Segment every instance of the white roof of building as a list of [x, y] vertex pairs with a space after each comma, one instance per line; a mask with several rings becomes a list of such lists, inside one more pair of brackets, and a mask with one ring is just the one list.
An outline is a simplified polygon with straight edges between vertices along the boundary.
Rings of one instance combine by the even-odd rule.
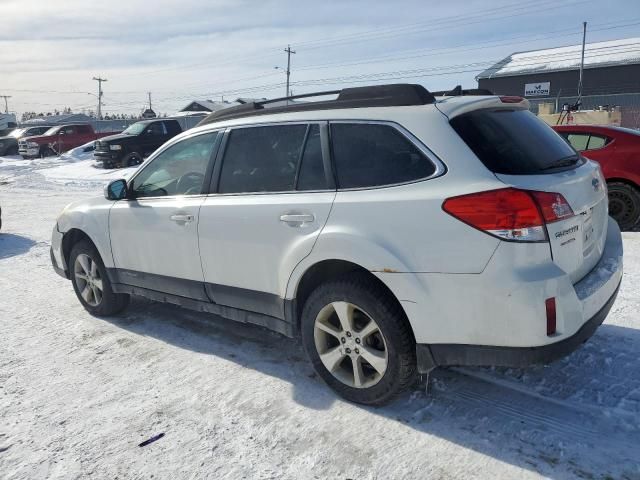
[[[223, 102], [207, 100], [194, 100], [180, 110], [182, 112], [193, 105], [202, 108], [198, 111], [207, 111], [211, 112], [239, 104], [238, 102], [231, 102], [225, 101]], [[194, 109], [190, 111], [195, 111]]]
[[[481, 73], [475, 78], [482, 79], [496, 77], [513, 76], [536, 73], [541, 73], [579, 69], [581, 58], [581, 44], [562, 47], [515, 53], [507, 57]], [[595, 68], [635, 64], [640, 64], [640, 37], [626, 39], [589, 43], [585, 47], [585, 53], [584, 68]]]

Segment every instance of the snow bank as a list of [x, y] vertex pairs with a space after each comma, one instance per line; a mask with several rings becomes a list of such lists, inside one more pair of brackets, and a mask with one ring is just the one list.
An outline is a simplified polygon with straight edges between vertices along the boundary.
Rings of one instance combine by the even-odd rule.
[[77, 161], [84, 160], [94, 159], [93, 153], [95, 149], [95, 141], [91, 141], [83, 145], [70, 150], [60, 155], [60, 158]]

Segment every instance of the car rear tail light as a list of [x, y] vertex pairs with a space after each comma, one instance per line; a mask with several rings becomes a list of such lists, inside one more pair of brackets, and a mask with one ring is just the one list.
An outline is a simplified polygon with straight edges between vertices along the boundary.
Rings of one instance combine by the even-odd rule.
[[547, 324], [547, 336], [553, 336], [556, 332], [556, 301], [554, 296], [545, 300], [545, 304]]
[[517, 96], [500, 96], [500, 101], [503, 103], [519, 103], [523, 101], [523, 97]]
[[567, 201], [561, 194], [547, 192], [531, 191], [531, 193], [539, 205], [546, 223], [550, 223], [570, 217], [574, 215], [574, 213]]
[[504, 240], [530, 242], [540, 242], [548, 240], [545, 223], [550, 223], [574, 214], [562, 194], [506, 188], [470, 194], [449, 198], [443, 204], [444, 211], [473, 227]]

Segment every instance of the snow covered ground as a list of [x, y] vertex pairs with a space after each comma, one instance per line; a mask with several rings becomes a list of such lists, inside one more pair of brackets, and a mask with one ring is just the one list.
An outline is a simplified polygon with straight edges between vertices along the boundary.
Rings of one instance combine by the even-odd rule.
[[[74, 157], [27, 161], [0, 157], [0, 202], [3, 224], [0, 236], [0, 477], [8, 479], [57, 478], [111, 478], [320, 479], [531, 478], [640, 479], [640, 233], [625, 233], [625, 273], [620, 294], [607, 321], [586, 345], [569, 357], [550, 366], [525, 369], [452, 369], [435, 372], [428, 396], [419, 385], [386, 408], [364, 408], [340, 400], [315, 376], [298, 343], [254, 327], [143, 300], [136, 300], [123, 316], [106, 320], [89, 316], [76, 299], [70, 284], [52, 271], [49, 258], [50, 233], [57, 215], [68, 202], [100, 193], [105, 180], [130, 174], [133, 169], [106, 171], [93, 167], [93, 160]], [[148, 446], [138, 447], [139, 443], [162, 432], [166, 435]]]

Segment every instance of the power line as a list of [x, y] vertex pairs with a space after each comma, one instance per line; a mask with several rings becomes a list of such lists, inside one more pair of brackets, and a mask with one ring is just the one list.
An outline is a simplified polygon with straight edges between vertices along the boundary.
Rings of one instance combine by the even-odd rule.
[[[480, 10], [472, 13], [450, 17], [433, 17], [426, 21], [416, 25], [424, 25], [423, 30], [427, 29], [431, 31], [451, 27], [451, 25], [446, 25], [442, 23], [457, 24], [461, 20], [475, 18], [474, 24], [487, 20], [496, 20], [518, 16], [526, 15], [531, 13], [530, 2], [524, 1], [513, 5]], [[168, 67], [154, 70], [134, 73], [117, 77], [123, 78], [175, 70], [188, 70], [208, 66], [213, 66], [217, 67], [230, 64], [235, 64], [241, 61], [251, 59], [262, 59], [274, 57], [275, 53], [267, 54], [257, 51], [244, 57], [230, 57], [226, 59], [218, 59], [214, 61]], [[592, 0], [578, 0], [560, 4], [555, 0], [542, 0], [535, 7], [546, 6], [546, 11], [553, 10], [587, 2]], [[366, 33], [370, 37], [349, 39], [345, 38], [340, 40], [339, 44], [351, 43], [368, 40], [372, 37], [376, 39], [383, 38], [393, 38], [389, 36], [381, 36], [379, 29], [350, 35], [362, 35]], [[314, 45], [305, 47], [305, 50], [321, 48], [325, 46], [332, 46], [336, 44], [336, 39], [321, 39], [298, 43], [296, 45]], [[396, 29], [395, 36], [406, 34], [402, 29], [406, 30], [407, 26], [385, 28], [381, 31]], [[514, 15], [501, 16], [490, 18], [490, 15], [497, 13], [507, 13], [512, 10], [524, 10]], [[272, 47], [261, 51], [273, 51]], [[462, 25], [470, 24], [463, 21]]]

